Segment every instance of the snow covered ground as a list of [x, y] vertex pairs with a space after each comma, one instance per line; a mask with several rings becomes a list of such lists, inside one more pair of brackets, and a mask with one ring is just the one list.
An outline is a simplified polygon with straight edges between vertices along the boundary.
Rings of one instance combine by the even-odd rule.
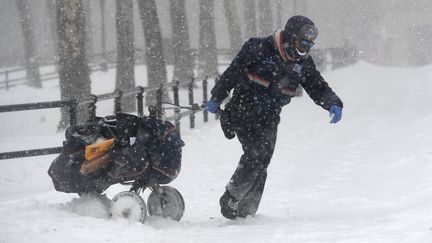
[[[275, 154], [269, 169], [269, 175], [261, 206], [256, 216], [236, 221], [227, 220], [220, 216], [218, 202], [241, 154], [241, 148], [237, 140], [225, 140], [216, 119], [205, 124], [198, 120], [197, 129], [189, 130], [185, 120], [182, 125], [182, 135], [185, 142], [182, 171], [177, 179], [171, 184], [181, 192], [186, 202], [186, 213], [180, 223], [151, 217], [145, 224], [109, 220], [89, 203], [78, 201], [77, 196], [55, 192], [46, 171], [56, 155], [0, 161], [0, 243], [47, 242], [285, 242], [403, 242], [432, 243], [432, 110], [432, 66], [417, 68], [384, 68], [361, 62], [354, 66], [325, 73], [324, 77], [344, 101], [343, 120], [335, 125], [329, 124], [328, 113], [317, 106], [306, 96], [294, 99], [283, 111]], [[60, 116], [57, 109], [0, 114], [0, 152], [61, 145], [64, 133], [55, 131]], [[8, 91], [0, 90], [0, 105], [59, 99], [58, 83], [50, 80], [41, 91], [19, 86]], [[115, 72], [111, 69], [109, 73], [92, 73], [93, 94], [113, 91]], [[113, 111], [111, 101], [99, 105], [98, 115], [106, 115]], [[137, 69], [138, 85], [145, 85], [145, 71], [141, 67]], [[129, 188], [113, 185], [107, 192], [109, 197]]]

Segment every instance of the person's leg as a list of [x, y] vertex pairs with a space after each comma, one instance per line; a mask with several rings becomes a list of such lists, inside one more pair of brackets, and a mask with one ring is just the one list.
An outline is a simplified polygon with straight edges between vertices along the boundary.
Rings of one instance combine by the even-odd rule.
[[255, 182], [245, 198], [240, 201], [238, 206], [239, 216], [241, 217], [245, 217], [249, 215], [255, 215], [258, 209], [262, 196], [267, 176], [267, 169], [264, 169], [256, 179]]
[[253, 214], [257, 211], [264, 187], [267, 173], [266, 170], [274, 151], [277, 130], [277, 126], [263, 129], [262, 127], [257, 126], [252, 129], [247, 128], [237, 131], [237, 136], [242, 145], [244, 153], [241, 158], [237, 167], [230, 181], [226, 187], [226, 191], [220, 199], [221, 213], [226, 217], [232, 219], [240, 216], [244, 217], [248, 215]]

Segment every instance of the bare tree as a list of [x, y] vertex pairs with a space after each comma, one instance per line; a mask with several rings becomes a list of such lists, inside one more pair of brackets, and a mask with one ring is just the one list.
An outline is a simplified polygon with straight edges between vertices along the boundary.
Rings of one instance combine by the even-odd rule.
[[193, 61], [190, 49], [190, 44], [186, 14], [185, 5], [185, 0], [170, 0], [170, 9], [172, 32], [173, 45], [174, 61], [174, 80], [178, 80], [183, 81], [191, 79], [193, 76]]
[[231, 0], [224, 0], [224, 9], [225, 15], [227, 22], [228, 30], [230, 38], [230, 46], [232, 55], [236, 55], [237, 53], [240, 49], [243, 43], [242, 40], [242, 35], [239, 20], [237, 13], [237, 9], [235, 1]]
[[107, 57], [106, 41], [105, 14], [105, 0], [100, 0], [101, 21], [101, 47], [102, 51], [100, 64], [102, 71], [106, 72], [107, 70], [108, 72]]
[[49, 23], [50, 34], [51, 40], [53, 44], [54, 61], [57, 65], [58, 63], [58, 48], [56, 47], [57, 41], [58, 43], [57, 32], [57, 26], [56, 19], [57, 21], [56, 12], [56, 0], [47, 0], [48, 19]]
[[256, 9], [255, 0], [244, 0], [244, 6], [245, 12], [244, 10], [245, 18], [245, 29], [246, 39], [249, 38], [256, 36], [257, 23], [256, 22]]
[[199, 76], [208, 76], [210, 77], [218, 75], [217, 62], [217, 51], [215, 34], [214, 19], [214, 0], [200, 0], [199, 5], [200, 10], [199, 21]]
[[269, 0], [259, 0], [259, 17], [260, 35], [263, 36], [271, 34], [274, 30], [273, 29], [273, 21], [272, 17], [271, 4]]
[[[89, 69], [87, 61], [85, 41], [86, 41], [85, 28], [85, 19], [81, 0], [56, 0], [57, 22], [58, 43], [59, 65], [59, 71], [61, 98], [62, 100], [81, 99], [90, 95], [91, 91], [91, 82], [89, 76]], [[88, 117], [88, 113], [86, 107], [79, 107], [77, 117], [79, 123], [86, 121]], [[67, 127], [69, 120], [67, 109], [62, 109], [62, 117], [59, 125], [59, 129]]]
[[21, 25], [23, 34], [25, 55], [27, 80], [27, 83], [30, 87], [41, 88], [42, 84], [40, 79], [38, 58], [36, 54], [34, 34], [31, 24], [32, 20], [31, 19], [30, 11], [28, 3], [28, 0], [17, 0], [16, 2], [19, 15], [19, 21]]
[[[94, 55], [93, 44], [92, 46], [93, 40], [92, 30], [93, 28], [91, 19], [92, 13], [92, 1], [88, 0], [84, 0], [83, 3], [83, 10], [85, 15], [86, 23], [86, 32], [85, 30], [86, 36], [86, 52], [88, 56], [88, 61], [91, 62]], [[51, 1], [53, 0], [48, 0]]]
[[[138, 2], [140, 17], [144, 30], [144, 34], [146, 45], [146, 60], [147, 64], [148, 84], [150, 86], [157, 86], [165, 84], [167, 81], [167, 74], [165, 62], [163, 55], [162, 46], [162, 39], [155, 1], [153, 0], [138, 0]], [[152, 105], [156, 103], [155, 92], [149, 92], [146, 97], [146, 105]], [[168, 95], [165, 87], [163, 94], [164, 99], [168, 100]]]
[[[116, 89], [120, 89], [124, 92], [133, 90], [135, 86], [134, 68], [135, 64], [134, 55], [134, 34], [133, 11], [133, 0], [116, 0], [116, 16], [117, 38], [117, 62], [116, 85]], [[122, 98], [122, 111], [129, 112], [135, 110], [135, 98], [132, 96], [128, 96]]]

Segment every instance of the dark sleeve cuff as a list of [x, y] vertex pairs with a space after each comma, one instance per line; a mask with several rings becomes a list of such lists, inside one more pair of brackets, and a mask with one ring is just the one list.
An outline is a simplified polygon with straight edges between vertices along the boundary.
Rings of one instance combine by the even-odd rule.
[[218, 103], [219, 104], [221, 104], [223, 100], [223, 99], [213, 96], [211, 96], [210, 100], [212, 100]]

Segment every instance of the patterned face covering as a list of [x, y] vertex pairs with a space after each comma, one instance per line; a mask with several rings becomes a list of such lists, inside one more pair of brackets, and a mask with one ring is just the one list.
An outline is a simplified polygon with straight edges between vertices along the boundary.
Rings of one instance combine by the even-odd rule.
[[300, 40], [299, 42], [301, 47], [305, 49], [311, 49], [314, 45], [315, 43], [313, 41], [305, 40]]
[[317, 38], [318, 34], [318, 30], [315, 26], [311, 25], [306, 25], [302, 26], [297, 34], [297, 39], [302, 40], [304, 40], [312, 42]]
[[314, 40], [317, 38], [318, 32], [317, 28], [312, 25], [304, 25], [303, 28], [302, 26], [296, 36], [296, 47], [298, 54], [303, 55], [304, 55], [308, 52], [310, 52], [311, 48], [315, 45]]

